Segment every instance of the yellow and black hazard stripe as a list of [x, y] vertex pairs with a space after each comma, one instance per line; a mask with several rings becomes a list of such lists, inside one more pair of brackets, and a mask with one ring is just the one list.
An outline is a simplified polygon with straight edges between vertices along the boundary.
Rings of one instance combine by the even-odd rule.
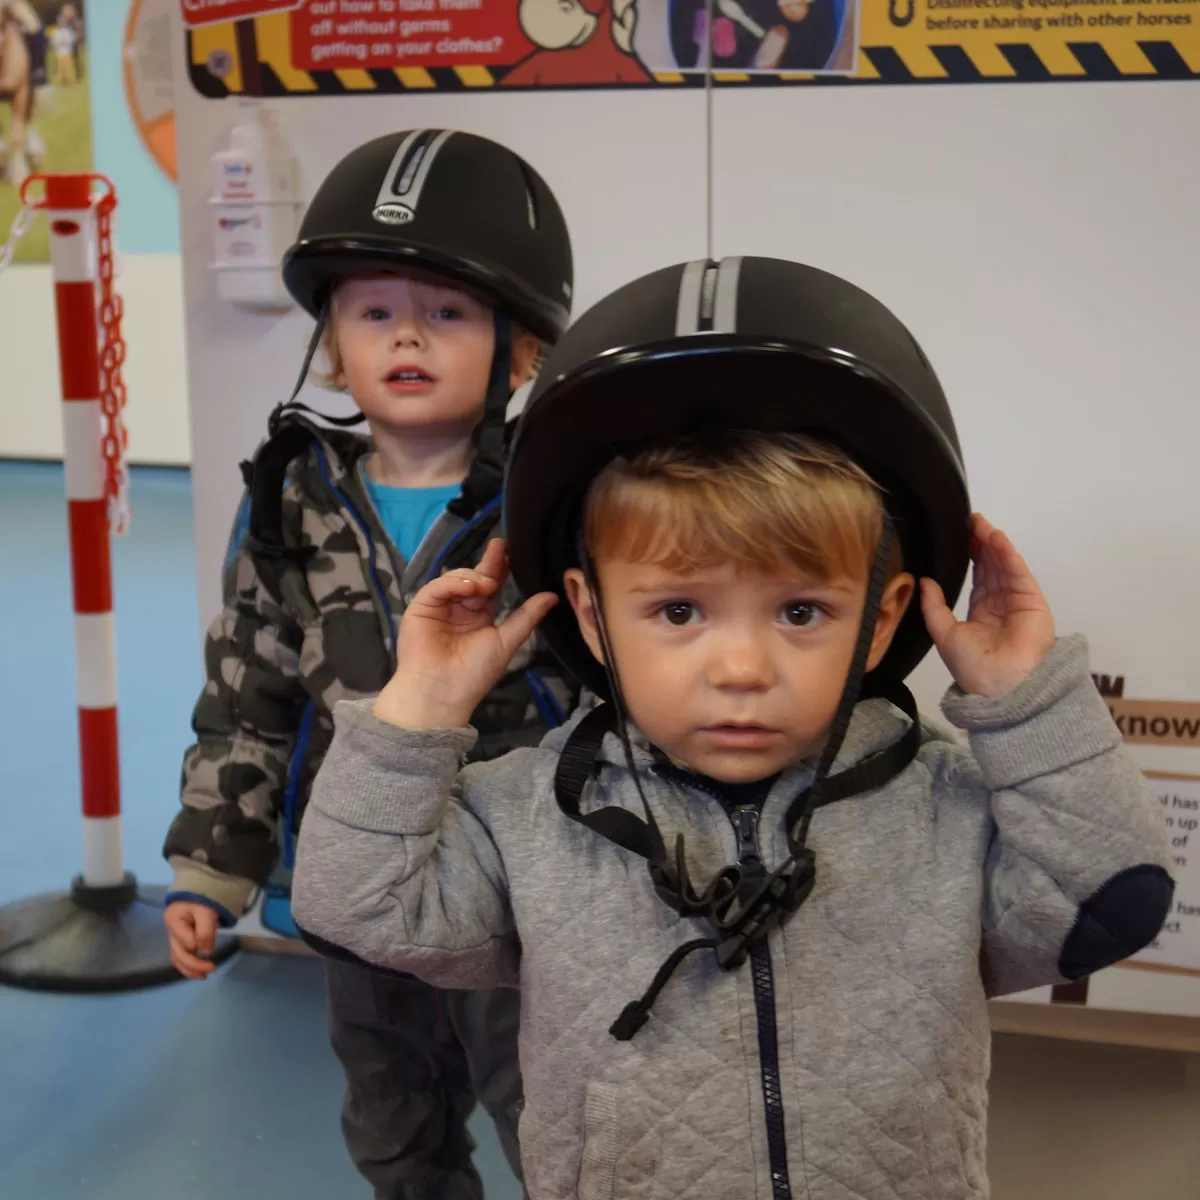
[[[1042, 37], [1036, 42], [1006, 42], [977, 36], [959, 42], [931, 41], [918, 26], [888, 31], [889, 44], [870, 44], [870, 34], [884, 32], [878, 27], [865, 32], [855, 75], [815, 75], [796, 72], [769, 73], [714, 71], [715, 86], [836, 86], [1072, 81], [1175, 80], [1200, 78], [1200, 49], [1164, 40], [1138, 41], [1127, 32], [1100, 41]], [[187, 32], [191, 83], [200, 94], [214, 99], [236, 94], [265, 97], [485, 90], [500, 84], [509, 68], [471, 65], [448, 68], [399, 67], [388, 69], [303, 70], [292, 65], [287, 13], [200, 27]], [[563, 84], [568, 90], [703, 87], [703, 71], [658, 72], [651, 82], [587, 86]]]
[[1049, 53], [1046, 47], [1027, 44], [1007, 44], [992, 46], [985, 62], [978, 50], [954, 44], [926, 45], [919, 57], [895, 46], [861, 46], [858, 71], [855, 76], [714, 72], [714, 82], [719, 86], [738, 84], [757, 86], [783, 86], [801, 84], [831, 87], [870, 84], [908, 84], [1147, 80], [1200, 79], [1200, 71], [1191, 67], [1174, 44], [1160, 41], [1136, 43], [1140, 58], [1131, 62], [1127, 56], [1110, 54], [1111, 48], [1097, 42], [1069, 42]]

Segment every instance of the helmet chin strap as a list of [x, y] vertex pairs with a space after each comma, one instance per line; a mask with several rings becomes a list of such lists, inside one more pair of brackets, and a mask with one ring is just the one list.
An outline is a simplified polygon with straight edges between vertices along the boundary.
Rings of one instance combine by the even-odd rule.
[[476, 435], [476, 449], [460, 494], [447, 505], [449, 512], [469, 521], [501, 492], [507, 452], [506, 414], [510, 396], [513, 358], [513, 342], [510, 319], [498, 309], [494, 311], [495, 344], [482, 416]]
[[[845, 737], [856, 704], [861, 697], [895, 541], [893, 522], [885, 515], [848, 677], [810, 785], [791, 800], [785, 820], [789, 857], [773, 871], [740, 863], [722, 868], [700, 893], [689, 880], [683, 833], [677, 835], [670, 862], [664, 839], [649, 804], [634, 760], [626, 705], [604, 615], [600, 586], [580, 531], [577, 541], [578, 557], [591, 598], [602, 657], [611, 697], [609, 715], [602, 706], [576, 727], [581, 744], [564, 748], [555, 787], [564, 814], [645, 858], [656, 893], [663, 902], [682, 916], [707, 920], [714, 935], [683, 943], [667, 958], [644, 995], [626, 1006], [609, 1031], [617, 1040], [629, 1040], [648, 1020], [650, 1009], [677, 966], [695, 950], [714, 949], [720, 968], [733, 971], [745, 961], [751, 949], [798, 910], [815, 884], [815, 854], [806, 844], [812, 817], [818, 806], [881, 786], [911, 762], [920, 741], [915, 704], [903, 686], [879, 691], [910, 717], [910, 729], [900, 741], [836, 776], [829, 775]], [[603, 733], [614, 724], [623, 748], [625, 763], [640, 799], [646, 821], [616, 807], [580, 814], [579, 801], [583, 786], [593, 773]]]
[[296, 400], [308, 377], [312, 362], [329, 322], [332, 306], [332, 288], [323, 299], [297, 379], [288, 400], [277, 405], [268, 417], [268, 433], [273, 437], [278, 431], [282, 418], [289, 412], [306, 412], [336, 427], [351, 427], [365, 421], [365, 416], [360, 411], [349, 417], [334, 417], [320, 412]]

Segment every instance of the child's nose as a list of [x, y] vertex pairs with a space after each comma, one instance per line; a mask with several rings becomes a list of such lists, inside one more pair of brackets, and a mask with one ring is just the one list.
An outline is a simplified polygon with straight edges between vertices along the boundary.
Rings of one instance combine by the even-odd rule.
[[424, 332], [422, 324], [415, 314], [399, 314], [395, 319], [391, 331], [393, 344], [397, 346], [417, 345], [424, 341]]
[[731, 690], [762, 690], [772, 685], [775, 675], [772, 659], [765, 639], [748, 631], [725, 636], [715, 648], [709, 663], [709, 682], [712, 687]]

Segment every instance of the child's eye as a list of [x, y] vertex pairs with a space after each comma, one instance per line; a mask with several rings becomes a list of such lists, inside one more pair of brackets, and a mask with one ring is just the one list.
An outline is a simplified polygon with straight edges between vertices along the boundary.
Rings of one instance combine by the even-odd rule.
[[781, 619], [786, 623], [794, 627], [805, 627], [815, 622], [822, 614], [821, 609], [816, 604], [800, 601], [791, 601], [783, 606], [780, 613]]
[[380, 307], [371, 307], [366, 310], [363, 315], [365, 320], [372, 321], [387, 321], [391, 315], [387, 309]]
[[684, 626], [690, 623], [697, 614], [696, 606], [689, 602], [668, 602], [659, 609], [661, 616], [670, 624], [676, 626]]
[[438, 310], [433, 314], [435, 319], [440, 320], [456, 320], [461, 318], [462, 314], [458, 309], [451, 307], [445, 307]]

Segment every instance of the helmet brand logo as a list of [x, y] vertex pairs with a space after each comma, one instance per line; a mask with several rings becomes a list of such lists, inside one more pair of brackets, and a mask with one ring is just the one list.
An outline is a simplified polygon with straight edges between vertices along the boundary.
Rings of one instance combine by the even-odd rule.
[[387, 224], [395, 225], [407, 223], [414, 219], [414, 211], [406, 205], [394, 202], [378, 204], [374, 209], [372, 215], [375, 220]]

